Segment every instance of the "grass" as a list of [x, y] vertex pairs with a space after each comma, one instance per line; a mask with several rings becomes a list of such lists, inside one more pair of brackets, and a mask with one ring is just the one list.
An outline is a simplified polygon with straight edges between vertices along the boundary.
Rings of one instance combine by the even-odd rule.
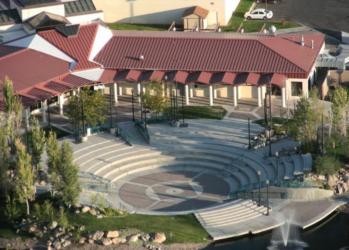
[[136, 30], [155, 31], [161, 31], [168, 30], [169, 26], [169, 25], [150, 24], [139, 24], [121, 23], [111, 23], [107, 25], [109, 26], [109, 28], [116, 30]]
[[104, 231], [122, 229], [126, 228], [129, 229], [137, 229], [147, 233], [154, 232], [164, 232], [167, 238], [166, 242], [167, 244], [174, 243], [204, 243], [208, 242], [208, 235], [193, 215], [167, 216], [156, 216], [132, 214], [121, 217], [110, 217], [99, 219], [88, 214], [75, 215], [75, 214], [70, 217], [71, 222], [85, 225], [87, 231], [95, 231], [100, 230]]
[[[217, 120], [223, 119], [227, 111], [222, 107], [220, 106], [185, 106], [184, 108], [183, 106], [184, 112], [184, 118], [187, 119], [219, 119]], [[179, 118], [182, 118], [182, 110], [181, 106], [178, 110], [178, 114]]]
[[244, 31], [247, 32], [257, 32], [261, 31], [262, 27], [266, 22], [265, 28], [267, 29], [272, 25], [273, 25], [278, 29], [283, 29], [288, 28], [299, 27], [300, 25], [296, 23], [283, 20], [277, 21], [252, 20], [246, 20], [244, 19], [244, 15], [251, 7], [254, 1], [255, 0], [241, 0], [227, 26], [222, 29], [225, 31], [231, 31], [236, 32], [240, 26], [241, 22], [243, 25]]

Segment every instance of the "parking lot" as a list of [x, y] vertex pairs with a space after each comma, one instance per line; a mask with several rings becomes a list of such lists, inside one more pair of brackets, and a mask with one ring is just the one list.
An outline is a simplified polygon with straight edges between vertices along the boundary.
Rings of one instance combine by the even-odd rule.
[[[282, 2], [277, 4], [267, 4], [267, 8], [274, 12], [274, 19], [285, 19], [290, 21], [294, 21], [311, 27], [323, 30], [338, 31], [344, 31], [349, 32], [349, 0], [282, 0]], [[265, 8], [265, 4], [258, 4], [258, 7]]]

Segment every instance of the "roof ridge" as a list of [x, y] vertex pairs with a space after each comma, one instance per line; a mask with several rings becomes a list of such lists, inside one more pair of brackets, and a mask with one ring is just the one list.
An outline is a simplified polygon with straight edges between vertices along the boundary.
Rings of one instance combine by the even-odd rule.
[[285, 60], [292, 64], [305, 73], [307, 71], [289, 59], [287, 58], [276, 50], [271, 47], [266, 45], [263, 41], [267, 39], [257, 39], [257, 41], [265, 47], [272, 51], [281, 57]]

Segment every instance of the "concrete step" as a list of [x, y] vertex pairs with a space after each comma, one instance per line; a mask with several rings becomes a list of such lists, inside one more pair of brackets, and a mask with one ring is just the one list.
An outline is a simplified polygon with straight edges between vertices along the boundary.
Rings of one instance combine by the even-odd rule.
[[212, 210], [210, 211], [197, 213], [200, 217], [204, 218], [208, 218], [208, 219], [216, 216], [219, 214], [230, 213], [230, 211], [235, 211], [233, 210], [239, 209], [246, 206], [251, 206], [255, 204], [252, 200], [241, 200], [239, 203], [225, 207], [216, 209], [217, 210]]

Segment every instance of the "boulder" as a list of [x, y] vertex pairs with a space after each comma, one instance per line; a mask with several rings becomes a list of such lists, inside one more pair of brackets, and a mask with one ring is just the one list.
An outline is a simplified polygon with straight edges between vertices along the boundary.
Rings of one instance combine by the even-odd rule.
[[50, 231], [51, 230], [55, 229], [58, 225], [59, 224], [55, 221], [52, 221], [49, 226]]
[[105, 232], [105, 237], [108, 238], [115, 238], [119, 237], [120, 233], [119, 235], [119, 231], [113, 230], [115, 231], [109, 231]]
[[157, 232], [159, 233], [156, 233], [153, 235], [152, 242], [156, 243], [161, 244], [166, 241], [166, 237], [165, 233], [161, 232]]
[[62, 243], [62, 247], [64, 248], [70, 245], [71, 245], [71, 241], [70, 240], [66, 240], [66, 241]]
[[96, 216], [97, 214], [96, 210], [94, 209], [90, 209], [89, 212], [91, 215]]
[[140, 235], [138, 234], [133, 234], [135, 235], [130, 235], [127, 239], [128, 242], [130, 243], [134, 243], [138, 241]]
[[94, 244], [94, 240], [93, 239], [89, 239], [88, 242], [90, 244]]
[[85, 230], [85, 226], [83, 225], [81, 225], [78, 230], [80, 231], [84, 231]]
[[54, 249], [61, 249], [62, 247], [61, 242], [59, 240], [55, 240], [57, 241], [53, 242], [52, 247], [53, 245]]
[[90, 211], [92, 209], [88, 206], [84, 206], [81, 210], [82, 213], [86, 213]]
[[113, 244], [111, 239], [107, 238], [102, 238], [101, 243], [103, 246], [108, 246], [112, 244]]
[[101, 214], [98, 214], [97, 217], [97, 219], [101, 219], [105, 217]]
[[96, 231], [96, 232], [91, 235], [90, 234], [90, 239], [95, 240], [93, 241], [101, 240], [103, 238], [104, 232], [102, 231]]
[[112, 244], [117, 245], [121, 243], [122, 243], [122, 239], [120, 238], [113, 238], [112, 240]]
[[148, 242], [150, 239], [151, 238], [149, 234], [145, 234], [141, 235], [141, 240], [144, 242]]
[[328, 177], [328, 184], [330, 187], [334, 187], [336, 184], [338, 180], [337, 176], [335, 175], [331, 175], [329, 176]]
[[86, 242], [86, 238], [85, 237], [81, 237], [79, 240], [79, 244], [84, 244]]

